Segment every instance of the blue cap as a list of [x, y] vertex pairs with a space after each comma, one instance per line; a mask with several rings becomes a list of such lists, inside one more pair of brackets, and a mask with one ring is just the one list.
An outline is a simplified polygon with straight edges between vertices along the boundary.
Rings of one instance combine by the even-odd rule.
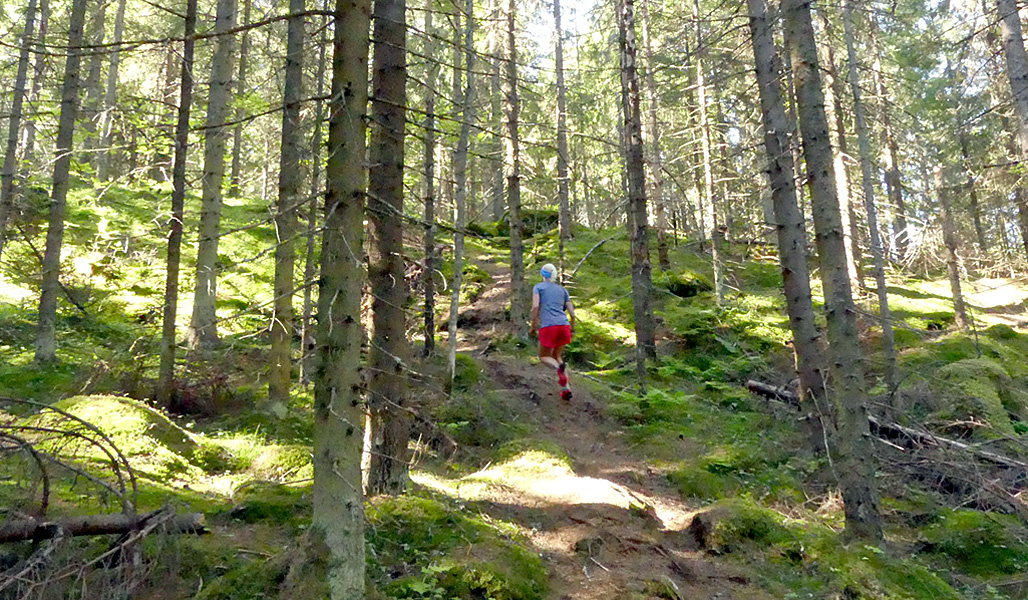
[[540, 269], [540, 274], [545, 278], [552, 278], [553, 274], [551, 271], [545, 268], [541, 268], [543, 269]]

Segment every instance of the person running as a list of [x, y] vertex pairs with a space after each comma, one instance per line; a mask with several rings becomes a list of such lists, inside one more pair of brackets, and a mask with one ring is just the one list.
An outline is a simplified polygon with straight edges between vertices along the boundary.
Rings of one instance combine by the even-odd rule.
[[540, 271], [543, 281], [534, 286], [531, 312], [532, 324], [531, 335], [538, 333], [540, 347], [538, 356], [542, 363], [557, 370], [558, 382], [561, 387], [560, 398], [568, 402], [572, 396], [566, 371], [566, 365], [562, 357], [564, 348], [571, 341], [576, 318], [568, 290], [551, 280], [557, 272], [553, 264], [545, 264]]

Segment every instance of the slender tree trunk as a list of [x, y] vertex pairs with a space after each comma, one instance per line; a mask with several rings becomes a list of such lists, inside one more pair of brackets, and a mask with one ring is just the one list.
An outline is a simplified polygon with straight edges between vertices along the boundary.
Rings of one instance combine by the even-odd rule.
[[59, 279], [67, 195], [70, 183], [70, 171], [74, 132], [78, 109], [80, 85], [80, 63], [82, 51], [84, 18], [87, 0], [73, 0], [70, 16], [68, 38], [68, 53], [65, 64], [60, 116], [58, 126], [50, 205], [45, 248], [42, 266], [42, 280], [35, 346], [35, 360], [40, 363], [56, 362], [55, 334], [57, 302], [60, 286]]
[[187, 6], [181, 66], [181, 88], [175, 135], [175, 153], [172, 177], [173, 187], [169, 225], [167, 259], [167, 270], [160, 354], [159, 376], [155, 394], [159, 406], [167, 407], [173, 398], [175, 386], [174, 378], [176, 347], [176, 326], [178, 299], [178, 292], [186, 183], [186, 164], [192, 99], [195, 34], [197, 16], [197, 0], [187, 0]]
[[[317, 269], [315, 262], [315, 243], [317, 239], [317, 225], [318, 201], [321, 197], [320, 186], [322, 165], [321, 152], [324, 115], [324, 101], [319, 99], [315, 101], [315, 115], [311, 143], [311, 177], [308, 202], [306, 248], [304, 278], [304, 294], [301, 337], [302, 348], [300, 380], [304, 386], [309, 385], [313, 377], [315, 339], [312, 318], [314, 280]], [[316, 84], [317, 98], [324, 96], [325, 65], [327, 40], [327, 24], [321, 24], [318, 47], [319, 51], [317, 67]], [[331, 5], [325, 0], [325, 11]]]
[[25, 26], [23, 32], [8, 127], [8, 136], [2, 168], [0, 172], [0, 256], [2, 252], [5, 240], [6, 227], [13, 204], [13, 197], [17, 172], [17, 150], [29, 62], [30, 46], [33, 41], [37, 3], [36, 0], [29, 0], [25, 15]]
[[520, 105], [518, 94], [518, 82], [516, 36], [516, 0], [509, 0], [506, 16], [507, 23], [506, 106], [507, 137], [505, 141], [507, 192], [510, 229], [511, 281], [510, 291], [510, 318], [514, 325], [516, 336], [521, 340], [528, 340], [528, 318], [527, 301], [524, 284], [524, 252], [522, 236], [520, 173], [521, 166], [519, 129]]
[[[31, 88], [25, 101], [33, 105], [38, 102], [42, 86], [46, 73], [46, 60], [47, 56], [45, 41], [49, 19], [49, 0], [39, 0], [38, 31], [35, 47], [36, 54], [33, 69], [33, 74]], [[35, 119], [31, 116], [25, 117], [21, 143], [21, 153], [23, 161], [27, 166], [35, 161]]]
[[988, 256], [988, 248], [981, 216], [981, 210], [974, 177], [971, 169], [969, 143], [966, 130], [966, 123], [958, 123], [958, 140], [960, 147], [962, 159], [961, 163], [965, 176], [964, 188], [967, 193], [979, 252], [983, 259]]
[[942, 166], [936, 168], [934, 175], [934, 181], [941, 211], [944, 242], [946, 249], [946, 264], [953, 299], [955, 324], [961, 329], [966, 331], [970, 329], [970, 324], [962, 292], [958, 251], [959, 247], [954, 224], [950, 194], [951, 189], [946, 185]]
[[103, 106], [103, 110], [100, 116], [100, 123], [101, 137], [100, 146], [103, 150], [97, 161], [97, 176], [100, 181], [107, 181], [110, 177], [111, 164], [118, 153], [113, 148], [113, 115], [116, 105], [121, 50], [120, 45], [123, 37], [126, 6], [126, 0], [118, 0], [115, 19], [113, 38], [114, 48], [110, 55]]
[[570, 204], [568, 164], [568, 150], [566, 114], [566, 92], [563, 65], [563, 33], [561, 25], [561, 15], [560, 0], [554, 0], [553, 5], [556, 41], [555, 48], [555, 56], [557, 107], [557, 175], [559, 207], [559, 281], [564, 282], [565, 256], [565, 246], [571, 235], [572, 218]]
[[649, 163], [653, 183], [651, 196], [654, 206], [659, 268], [663, 271], [669, 271], [671, 267], [668, 253], [667, 230], [667, 221], [664, 194], [663, 163], [661, 153], [660, 133], [658, 115], [658, 96], [655, 81], [655, 65], [651, 44], [651, 30], [649, 10], [649, 0], [641, 0], [640, 9], [643, 20], [643, 34], [646, 69], [645, 83], [649, 100], [649, 108], [648, 112], [651, 143]]
[[[702, 53], [698, 51], [694, 59], [696, 72], [697, 109], [699, 113], [703, 175], [703, 197], [706, 201], [707, 211], [706, 219], [711, 223], [712, 262], [716, 300], [719, 307], [725, 303], [724, 267], [722, 253], [724, 236], [718, 221], [718, 209], [720, 202], [715, 191], [712, 160], [711, 128], [709, 118], [704, 68]], [[693, 0], [692, 9], [693, 18], [696, 24], [696, 41], [698, 50], [704, 46], [700, 13], [699, 0]]]
[[318, 333], [318, 364], [315, 376], [315, 401], [313, 453], [313, 503], [312, 538], [326, 558], [330, 600], [363, 600], [365, 588], [364, 516], [360, 465], [363, 441], [364, 404], [361, 397], [359, 371], [362, 338], [361, 305], [363, 270], [361, 255], [367, 174], [365, 148], [368, 93], [368, 60], [370, 0], [337, 0], [335, 6], [331, 96], [327, 153], [325, 214], [320, 278]]
[[[167, 108], [167, 112], [158, 118], [154, 128], [163, 132], [167, 123], [171, 122], [176, 114], [173, 108], [175, 104], [176, 80], [180, 77], [179, 68], [179, 57], [170, 43], [167, 49], [164, 72], [163, 98], [163, 105]], [[168, 167], [173, 169], [172, 158], [161, 150], [155, 150], [149, 170], [148, 175], [153, 181], [160, 182], [168, 180]], [[172, 138], [170, 149], [173, 154], [176, 144], [173, 135], [168, 137]], [[161, 148], [162, 144], [156, 147]]]
[[[424, 356], [431, 356], [435, 350], [435, 273], [436, 269], [435, 252], [435, 210], [436, 198], [435, 194], [436, 108], [436, 87], [439, 76], [439, 62], [428, 59], [426, 80], [424, 92], [425, 105], [423, 158], [424, 250], [424, 270], [422, 280], [424, 291]], [[425, 0], [425, 14], [424, 19], [426, 56], [434, 56], [437, 48], [435, 41], [436, 30], [433, 23], [433, 0]], [[494, 93], [493, 104], [498, 105], [500, 101], [498, 93]], [[492, 122], [498, 126], [498, 120]]]
[[762, 119], [778, 244], [784, 294], [792, 333], [800, 400], [812, 445], [816, 448], [823, 448], [823, 431], [816, 416], [827, 411], [817, 405], [825, 400], [824, 377], [822, 366], [823, 343], [816, 323], [811, 294], [806, 246], [806, 231], [796, 192], [793, 154], [790, 149], [790, 122], [784, 108], [780, 79], [782, 68], [781, 61], [775, 47], [773, 30], [768, 18], [767, 0], [747, 0], [758, 87], [762, 111]]
[[1028, 155], [1028, 54], [1025, 49], [1019, 12], [1016, 0], [997, 0], [998, 11], [1007, 69], [1008, 80], [1010, 85], [1017, 125], [1016, 136], [1021, 152], [1021, 159], [1025, 160]]
[[464, 50], [467, 78], [464, 92], [454, 99], [461, 104], [461, 124], [457, 146], [454, 155], [455, 200], [454, 215], [454, 261], [448, 327], [448, 372], [451, 385], [455, 375], [455, 364], [460, 295], [463, 279], [462, 275], [464, 254], [464, 228], [466, 224], [467, 167], [471, 128], [474, 120], [474, 92], [473, 79], [474, 59], [473, 36], [474, 32], [473, 9], [473, 0], [467, 0], [464, 14], [465, 22]]
[[[305, 30], [304, 17], [298, 16], [288, 20], [279, 177], [279, 191], [275, 221], [276, 233], [274, 289], [274, 311], [270, 328], [271, 339], [268, 408], [271, 413], [281, 417], [287, 413], [292, 379], [292, 343], [294, 324], [293, 301], [295, 251], [294, 239], [297, 228], [296, 214], [303, 202], [302, 193], [303, 174], [301, 168], [301, 143], [302, 139], [301, 104], [304, 98], [303, 87], [303, 62]], [[300, 15], [306, 11], [305, 0], [290, 0], [289, 10], [292, 15]]]
[[[92, 52], [87, 56], [86, 77], [82, 82], [83, 96], [79, 116], [82, 122], [83, 137], [82, 148], [86, 151], [81, 154], [80, 159], [82, 163], [92, 165], [98, 149], [97, 126], [101, 108], [102, 93], [101, 88], [101, 71], [102, 53]], [[107, 2], [99, 2], [91, 16], [86, 32], [87, 45], [95, 47], [102, 45], [104, 41]]]
[[636, 338], [636, 365], [641, 389], [645, 389], [646, 374], [645, 359], [656, 360], [655, 334], [652, 307], [652, 290], [647, 207], [645, 189], [645, 171], [641, 130], [640, 97], [637, 75], [637, 58], [633, 0], [621, 0], [617, 7], [617, 17], [619, 44], [621, 91], [629, 204], [627, 214], [632, 260], [632, 291]]
[[406, 336], [405, 310], [409, 299], [403, 256], [404, 145], [406, 86], [406, 0], [376, 0], [374, 4], [373, 88], [368, 211], [369, 225], [369, 277], [372, 295], [373, 329], [369, 357], [371, 375], [368, 387], [368, 416], [366, 422], [365, 462], [370, 458], [364, 491], [369, 495], [382, 493], [399, 494], [405, 489], [408, 478], [408, 444], [410, 429], [407, 408], [407, 367], [410, 351]]
[[[865, 288], [860, 260], [861, 254], [855, 207], [851, 186], [851, 179], [846, 159], [850, 154], [848, 147], [842, 98], [844, 94], [844, 82], [836, 67], [836, 60], [833, 44], [821, 44], [824, 51], [825, 72], [829, 80], [824, 89], [826, 99], [825, 103], [826, 117], [831, 125], [830, 130], [837, 194], [840, 206], [840, 214], [845, 240], [847, 267], [851, 284], [856, 283], [861, 290]], [[822, 16], [826, 37], [832, 37], [832, 27], [827, 15], [822, 11]]]
[[890, 100], [885, 84], [880, 57], [881, 53], [878, 46], [878, 25], [873, 12], [869, 15], [870, 39], [873, 56], [872, 70], [876, 91], [881, 103], [880, 111], [882, 128], [881, 141], [888, 203], [894, 213], [894, 222], [895, 248], [900, 261], [905, 260], [909, 243], [909, 235], [905, 202], [902, 191], [902, 184], [899, 166], [899, 148], [892, 126]]
[[[242, 136], [244, 123], [240, 122], [246, 114], [240, 103], [235, 107], [234, 120], [238, 122], [233, 128], [232, 156], [230, 170], [229, 196], [236, 197], [240, 196], [240, 186], [242, 151], [243, 141]], [[246, 80], [248, 66], [250, 42], [249, 37], [249, 31], [244, 31], [241, 38], [235, 93], [237, 99], [244, 97], [247, 91]], [[252, 0], [244, 0], [244, 9], [242, 25], [249, 25], [252, 5]], [[319, 46], [323, 51], [324, 43]], [[323, 64], [318, 67], [323, 70]]]
[[886, 366], [885, 378], [887, 386], [892, 390], [898, 385], [897, 368], [897, 355], [888, 298], [888, 289], [885, 277], [884, 250], [879, 228], [874, 191], [875, 176], [871, 158], [871, 142], [860, 82], [854, 30], [852, 0], [842, 0], [844, 29], [849, 67], [849, 81], [853, 98], [854, 118], [858, 141], [864, 201], [870, 235], [870, 243], [873, 260], [882, 332], [882, 343]]
[[217, 269], [223, 182], [225, 173], [225, 154], [228, 131], [225, 126], [232, 89], [233, 59], [235, 48], [234, 35], [224, 33], [235, 27], [237, 14], [236, 0], [218, 0], [214, 31], [217, 35], [211, 67], [204, 150], [204, 167], [193, 308], [187, 339], [191, 349], [212, 348], [218, 341], [216, 307], [217, 289]]
[[840, 485], [845, 506], [846, 536], [857, 539], [881, 540], [882, 526], [874, 483], [874, 469], [857, 326], [856, 316], [845, 259], [845, 242], [835, 189], [834, 169], [813, 29], [810, 13], [810, 0], [785, 0], [783, 4], [786, 26], [786, 36], [790, 39], [804, 154], [808, 173], [827, 320], [831, 372], [837, 407], [838, 434], [835, 439]]
[[501, 130], [503, 129], [503, 99], [501, 87], [501, 73], [503, 61], [503, 29], [501, 24], [502, 6], [502, 0], [494, 0], [490, 43], [493, 55], [490, 64], [490, 126], [494, 132], [491, 138], [492, 155], [494, 159], [492, 170], [491, 191], [492, 210], [493, 220], [499, 222], [503, 217], [505, 205], [504, 198], [504, 178], [505, 174], [504, 147]]

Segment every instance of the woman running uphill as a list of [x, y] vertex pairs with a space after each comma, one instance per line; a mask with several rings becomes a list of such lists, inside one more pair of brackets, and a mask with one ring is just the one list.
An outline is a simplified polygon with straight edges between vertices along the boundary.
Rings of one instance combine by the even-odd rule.
[[540, 346], [539, 357], [541, 362], [557, 371], [558, 381], [562, 389], [559, 397], [565, 401], [569, 401], [572, 395], [568, 382], [565, 363], [562, 356], [564, 348], [571, 341], [575, 318], [574, 309], [567, 290], [551, 280], [557, 271], [552, 264], [545, 264], [540, 272], [544, 280], [534, 286], [531, 314], [532, 322], [531, 335], [538, 333]]

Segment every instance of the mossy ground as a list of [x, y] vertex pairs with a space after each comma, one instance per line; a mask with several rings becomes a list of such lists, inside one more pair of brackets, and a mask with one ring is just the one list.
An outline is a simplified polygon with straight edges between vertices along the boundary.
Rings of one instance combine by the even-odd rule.
[[[766, 592], [780, 598], [989, 598], [1016, 597], [1009, 578], [1028, 567], [1028, 529], [1009, 514], [946, 506], [945, 494], [914, 481], [883, 489], [889, 543], [883, 548], [840, 543], [841, 512], [827, 459], [806, 453], [797, 425], [752, 397], [739, 385], [752, 376], [786, 383], [791, 363], [777, 264], [739, 245], [729, 248], [729, 296], [725, 308], [714, 305], [707, 257], [683, 239], [672, 250], [672, 271], [654, 274], [662, 359], [650, 367], [647, 395], [635, 393], [628, 241], [616, 231], [578, 231], [568, 246], [567, 274], [601, 240], [611, 238], [589, 256], [568, 281], [580, 319], [575, 340], [566, 352], [574, 370], [599, 380], [594, 393], [627, 451], [646, 461], [686, 503], [723, 512], [709, 541], [711, 553], [740, 565]], [[284, 582], [290, 565], [286, 553], [309, 527], [311, 393], [298, 389], [288, 419], [276, 422], [252, 410], [264, 394], [261, 377], [271, 294], [271, 257], [263, 252], [275, 239], [263, 208], [241, 201], [225, 207], [224, 228], [252, 226], [221, 239], [222, 298], [218, 307], [225, 343], [208, 362], [192, 361], [185, 373], [194, 416], [176, 417], [125, 397], [145, 397], [156, 373], [155, 352], [164, 273], [159, 204], [167, 190], [114, 186], [101, 196], [79, 187], [70, 196], [64, 281], [85, 312], [62, 300], [58, 326], [59, 364], [40, 368], [32, 362], [37, 269], [27, 244], [16, 240], [7, 247], [0, 295], [0, 396], [55, 404], [100, 426], [140, 474], [139, 507], [204, 511], [225, 536], [155, 538], [145, 542], [154, 581], [167, 584], [169, 597], [227, 598], [261, 598]], [[467, 510], [459, 495], [446, 493], [453, 480], [499, 485], [572, 468], [561, 443], [545, 438], [477, 358], [461, 354], [452, 398], [444, 399], [435, 379], [418, 392], [432, 423], [458, 446], [452, 453], [424, 439], [418, 475], [439, 484], [419, 486], [409, 496], [368, 501], [370, 598], [545, 598], [546, 565], [515, 525]], [[1011, 281], [980, 282], [967, 295], [975, 310], [976, 332], [955, 332], [945, 281], [896, 277], [889, 284], [901, 356], [903, 417], [1019, 456], [1028, 425], [1028, 339], [1019, 320], [1028, 292]], [[463, 303], [471, 303], [493, 282], [488, 269], [506, 267], [504, 227], [483, 223], [477, 237], [469, 237]], [[18, 455], [0, 465], [0, 505], [5, 515], [30, 511], [41, 495], [29, 456]], [[57, 469], [51, 492], [52, 514], [111, 509], [113, 501], [74, 473]], [[557, 242], [549, 213], [537, 213], [526, 246], [526, 273], [557, 259]], [[109, 459], [93, 446], [76, 446], [64, 459], [110, 482]], [[864, 318], [870, 388], [885, 395], [875, 321]], [[40, 423], [53, 418], [17, 404], [3, 404], [0, 422]], [[188, 315], [193, 244], [185, 244], [181, 315]], [[495, 341], [499, 352], [526, 358], [531, 352], [510, 339]], [[40, 240], [40, 218], [23, 223], [27, 236]], [[83, 540], [70, 548], [85, 554], [102, 550]], [[187, 229], [194, 224], [198, 201], [189, 197]]]

